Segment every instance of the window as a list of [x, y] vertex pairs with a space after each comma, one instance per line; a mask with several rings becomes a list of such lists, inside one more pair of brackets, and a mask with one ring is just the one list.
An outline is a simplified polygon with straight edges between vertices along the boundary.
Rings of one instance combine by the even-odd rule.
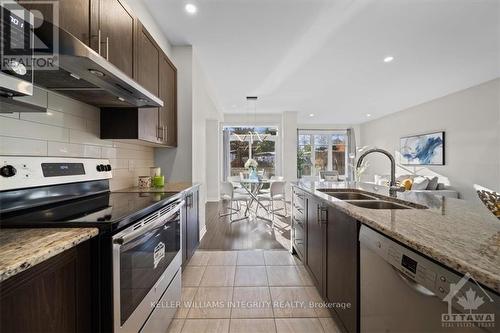
[[246, 172], [244, 165], [249, 158], [256, 160], [258, 164], [258, 171], [264, 172], [265, 175], [269, 177], [275, 175], [276, 161], [276, 154], [277, 128], [273, 127], [224, 127], [224, 131], [228, 131], [229, 139], [230, 155], [229, 159], [230, 169], [228, 175], [235, 176], [240, 174], [240, 172]]
[[346, 131], [310, 130], [298, 130], [297, 160], [298, 177], [307, 176], [319, 176], [321, 171], [331, 171], [336, 170], [341, 178], [345, 178], [347, 169], [346, 165], [347, 143], [347, 136]]

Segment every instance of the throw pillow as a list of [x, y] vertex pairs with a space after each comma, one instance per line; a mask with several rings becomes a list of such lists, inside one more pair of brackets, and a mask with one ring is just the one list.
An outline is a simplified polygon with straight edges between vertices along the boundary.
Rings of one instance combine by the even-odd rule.
[[438, 185], [438, 177], [436, 176], [429, 180], [429, 182], [427, 186], [427, 190], [436, 190]]
[[400, 183], [402, 187], [403, 187], [408, 191], [412, 189], [412, 183], [413, 183], [411, 179], [405, 179]]
[[428, 178], [419, 176], [413, 179], [413, 183], [411, 189], [412, 190], [426, 190], [429, 183], [429, 179]]

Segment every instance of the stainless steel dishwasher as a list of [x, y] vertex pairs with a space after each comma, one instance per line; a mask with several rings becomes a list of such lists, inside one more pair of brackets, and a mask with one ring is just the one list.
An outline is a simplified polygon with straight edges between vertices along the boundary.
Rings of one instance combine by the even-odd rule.
[[468, 274], [461, 276], [363, 225], [360, 231], [360, 322], [361, 332], [446, 332], [450, 333], [461, 332], [499, 332], [500, 324], [500, 296], [492, 291], [481, 286]]

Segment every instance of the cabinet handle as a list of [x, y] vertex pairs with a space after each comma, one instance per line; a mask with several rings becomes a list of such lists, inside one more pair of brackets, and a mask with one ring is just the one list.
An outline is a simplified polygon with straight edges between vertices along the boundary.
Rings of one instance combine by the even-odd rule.
[[[157, 139], [163, 141], [165, 141], [166, 135], [166, 129], [164, 125], [157, 127]], [[161, 132], [161, 136], [160, 134]]]
[[318, 205], [318, 213], [317, 220], [318, 224], [326, 224], [328, 220], [328, 209], [325, 207]]
[[167, 134], [165, 133], [167, 133], [165, 125], [162, 125], [163, 133], [163, 141], [166, 141]]
[[159, 126], [157, 128], [157, 140], [162, 141], [160, 140], [164, 140], [163, 139], [160, 133], [162, 133], [162, 128], [163, 127]]
[[109, 60], [109, 37], [106, 37], [106, 60], [110, 61]]
[[99, 28], [98, 33], [98, 54], [101, 55], [101, 31]]

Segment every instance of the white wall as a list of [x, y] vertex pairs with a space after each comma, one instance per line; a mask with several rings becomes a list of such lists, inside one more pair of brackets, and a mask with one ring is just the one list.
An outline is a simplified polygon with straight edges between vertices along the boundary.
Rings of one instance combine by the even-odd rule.
[[207, 120], [206, 125], [206, 173], [207, 195], [207, 201], [219, 201], [220, 195], [220, 180], [222, 172], [222, 152], [220, 142], [220, 120]]
[[[203, 71], [196, 58], [196, 52], [193, 52], [193, 77], [193, 82], [192, 86], [193, 90], [193, 110], [192, 133], [192, 169], [193, 181], [201, 184], [200, 189], [200, 235], [203, 235], [205, 231], [205, 204], [207, 200], [207, 188], [208, 184], [207, 173], [208, 164], [214, 159], [213, 152], [209, 144], [207, 129], [207, 122], [211, 120], [218, 121], [222, 118], [222, 115], [217, 109], [210, 86]], [[213, 134], [210, 136], [213, 141]], [[213, 165], [211, 165], [210, 169], [213, 169]]]
[[60, 95], [37, 88], [33, 100], [37, 99], [37, 104], [48, 108], [46, 113], [22, 113], [0, 114], [0, 155], [18, 155], [43, 156], [93, 158], [102, 158], [109, 159], [113, 169], [113, 177], [110, 184], [112, 190], [125, 188], [137, 185], [137, 179], [139, 175], [149, 175], [149, 167], [154, 166], [154, 151], [151, 147], [100, 139], [100, 122], [99, 109], [94, 107]]
[[[445, 131], [445, 154], [446, 166], [398, 167], [398, 174], [416, 173], [426, 175], [439, 175], [441, 181], [448, 181], [452, 187], [459, 191], [462, 197], [469, 200], [476, 199], [476, 195], [473, 189], [475, 183], [495, 190], [500, 191], [500, 78], [390, 115], [360, 125], [362, 145], [387, 149], [397, 155], [400, 137], [437, 131]], [[366, 180], [373, 180], [372, 174], [389, 174], [389, 163], [382, 157], [374, 155], [368, 158], [371, 164]]]
[[[282, 129], [281, 133], [282, 143], [282, 174], [289, 183], [297, 180], [297, 112], [283, 112], [282, 121]], [[287, 186], [287, 200], [291, 200], [291, 186]]]

